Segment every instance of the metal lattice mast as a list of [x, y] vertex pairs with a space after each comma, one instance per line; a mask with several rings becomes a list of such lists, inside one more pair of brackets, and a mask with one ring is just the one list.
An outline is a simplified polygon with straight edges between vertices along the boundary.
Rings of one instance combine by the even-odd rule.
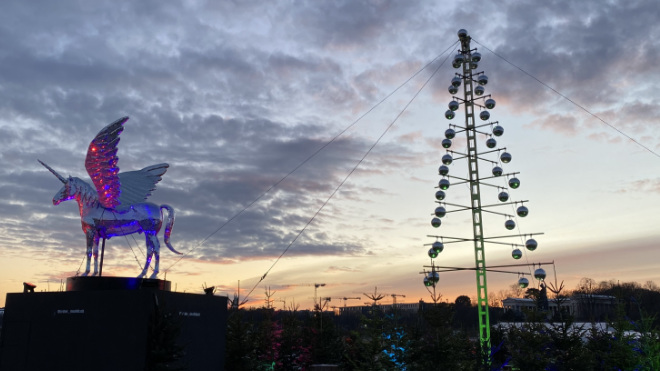
[[474, 114], [473, 77], [473, 71], [470, 65], [471, 60], [470, 35], [459, 35], [461, 46], [461, 53], [467, 62], [463, 64], [464, 103], [465, 115], [465, 125], [467, 137], [467, 151], [469, 182], [471, 197], [471, 207], [473, 228], [477, 293], [477, 303], [479, 319], [479, 332], [482, 349], [490, 349], [490, 332], [487, 287], [486, 263], [482, 219], [478, 159], [476, 133], [476, 126]]
[[[439, 272], [475, 270], [476, 277], [480, 348], [486, 364], [491, 364], [490, 345], [490, 330], [487, 279], [487, 272], [507, 273], [519, 275], [518, 285], [525, 289], [530, 283], [524, 276], [528, 273], [498, 269], [530, 265], [531, 263], [494, 266], [486, 266], [485, 245], [511, 245], [511, 258], [518, 260], [524, 255], [519, 246], [531, 251], [537, 250], [537, 241], [530, 237], [543, 233], [496, 235], [484, 236], [482, 212], [505, 217], [504, 228], [511, 231], [516, 228], [515, 215], [491, 210], [500, 206], [512, 206], [517, 216], [523, 218], [529, 214], [528, 208], [524, 205], [525, 201], [509, 201], [508, 190], [518, 189], [520, 181], [516, 176], [517, 172], [504, 173], [502, 166], [511, 162], [512, 156], [503, 148], [497, 148], [497, 140], [493, 137], [501, 137], [505, 129], [496, 122], [490, 122], [490, 110], [497, 105], [490, 95], [484, 95], [488, 77], [482, 72], [476, 72], [481, 58], [480, 53], [470, 47], [471, 39], [466, 30], [462, 29], [458, 32], [460, 48], [451, 65], [460, 71], [451, 81], [448, 92], [453, 96], [444, 117], [451, 121], [462, 103], [464, 105], [465, 125], [450, 124], [441, 145], [448, 151], [441, 159], [442, 165], [437, 169], [440, 177], [435, 195], [437, 206], [430, 224], [436, 229], [442, 225], [442, 218], [449, 213], [465, 211], [471, 212], [473, 229], [471, 238], [442, 235], [428, 235], [435, 239], [427, 253], [431, 260], [431, 265], [424, 267], [424, 283], [435, 304], [439, 297], [435, 290], [439, 280]], [[470, 268], [439, 265], [434, 261], [444, 249], [445, 244], [457, 243], [473, 242], [475, 258], [475, 266]], [[467, 184], [470, 192], [470, 205], [453, 204], [446, 201], [446, 191], [453, 185]], [[468, 178], [449, 174], [456, 154], [456, 160], [466, 160], [468, 168]], [[465, 131], [467, 139], [467, 149], [465, 153], [450, 150], [454, 138], [461, 131]], [[481, 186], [496, 190], [499, 204], [482, 205]], [[492, 175], [480, 176], [479, 161], [490, 162], [492, 169]], [[478, 136], [488, 138], [485, 142], [486, 150], [479, 153], [477, 146]], [[541, 281], [545, 279], [545, 271], [539, 267], [534, 273], [534, 277]], [[514, 238], [527, 238], [524, 245], [513, 242], [502, 242]], [[504, 186], [491, 184], [498, 179], [505, 182]], [[463, 97], [457, 97], [461, 83], [463, 86]], [[475, 110], [479, 111], [478, 118], [486, 123], [477, 124], [477, 114]], [[497, 162], [487, 158], [499, 154]], [[532, 265], [551, 264], [555, 262], [531, 264]], [[453, 207], [448, 211], [447, 206]]]

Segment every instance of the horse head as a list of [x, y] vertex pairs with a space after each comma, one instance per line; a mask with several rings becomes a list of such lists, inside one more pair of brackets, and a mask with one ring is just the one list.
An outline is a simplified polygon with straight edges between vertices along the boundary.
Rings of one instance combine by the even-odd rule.
[[53, 169], [42, 161], [38, 160], [41, 164], [45, 167], [63, 183], [64, 185], [56, 194], [53, 199], [53, 204], [57, 205], [62, 202], [73, 199], [75, 196], [75, 187], [72, 187], [72, 183], [75, 183], [75, 179], [71, 177], [65, 178], [58, 173]]
[[74, 199], [76, 195], [76, 189], [75, 184], [81, 179], [69, 177], [66, 181], [61, 189], [57, 192], [53, 198], [53, 204], [58, 206], [61, 202], [69, 200]]

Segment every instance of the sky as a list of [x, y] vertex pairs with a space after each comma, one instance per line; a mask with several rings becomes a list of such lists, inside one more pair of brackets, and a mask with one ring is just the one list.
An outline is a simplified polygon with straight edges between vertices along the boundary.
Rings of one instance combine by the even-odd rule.
[[[484, 235], [533, 234], [540, 247], [518, 261], [511, 259], [511, 245], [486, 244], [487, 265], [546, 263], [547, 279], [574, 289], [581, 278], [660, 283], [659, 219], [660, 193], [660, 114], [655, 87], [660, 77], [660, 9], [655, 1], [616, 1], [478, 2], [384, 1], [93, 1], [8, 1], [0, 16], [0, 307], [7, 292], [22, 292], [22, 282], [33, 282], [39, 290], [55, 291], [79, 271], [85, 255], [85, 241], [74, 200], [54, 206], [51, 200], [62, 184], [36, 161], [40, 159], [62, 174], [90, 180], [83, 165], [88, 144], [105, 125], [128, 115], [117, 153], [122, 172], [165, 162], [171, 166], [148, 201], [172, 206], [177, 214], [171, 241], [182, 257], [161, 248], [161, 275], [179, 292], [202, 293], [202, 287], [216, 286], [216, 295], [249, 295], [248, 306], [260, 306], [269, 287], [276, 306], [311, 307], [317, 283], [317, 296], [332, 297], [331, 306], [369, 302], [364, 293], [383, 292], [386, 304], [398, 293], [397, 302], [431, 301], [420, 272], [432, 262], [426, 253], [435, 235], [472, 238], [469, 212], [449, 212], [438, 230], [431, 226], [444, 133], [450, 122], [443, 116], [452, 97], [446, 89], [457, 71], [449, 63], [458, 49], [457, 30], [466, 28], [482, 58], [479, 67], [490, 79], [485, 92], [498, 102], [489, 119], [505, 128], [497, 143], [514, 157], [504, 172], [516, 172], [522, 187], [509, 191], [513, 201], [526, 201], [530, 216], [516, 219], [516, 231], [506, 231], [503, 215], [484, 214]], [[104, 276], [138, 276], [144, 261], [144, 237], [114, 237], [106, 242]], [[476, 296], [474, 271], [442, 273], [436, 290], [445, 302], [459, 295]], [[446, 244], [435, 265], [474, 268], [473, 245], [468, 243]], [[518, 274], [488, 273], [488, 292], [497, 293], [517, 282]], [[446, 202], [458, 204], [470, 203], [466, 184], [449, 187]], [[497, 204], [497, 188], [482, 186], [482, 204]], [[457, 159], [450, 167], [450, 175], [467, 176], [466, 163]], [[460, 132], [451, 149], [460, 152], [467, 140]], [[516, 267], [513, 272], [529, 273], [539, 266]], [[452, 124], [463, 124], [462, 106]], [[489, 136], [479, 136], [480, 150]], [[520, 244], [525, 236], [506, 240]], [[490, 172], [488, 161], [480, 170]]]

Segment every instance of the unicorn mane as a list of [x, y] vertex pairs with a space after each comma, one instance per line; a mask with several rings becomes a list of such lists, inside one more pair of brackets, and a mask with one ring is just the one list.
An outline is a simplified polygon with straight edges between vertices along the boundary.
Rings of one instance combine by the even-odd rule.
[[74, 197], [80, 200], [80, 203], [89, 206], [96, 206], [99, 202], [98, 194], [96, 189], [83, 180], [77, 177], [69, 178], [69, 185], [72, 189]]

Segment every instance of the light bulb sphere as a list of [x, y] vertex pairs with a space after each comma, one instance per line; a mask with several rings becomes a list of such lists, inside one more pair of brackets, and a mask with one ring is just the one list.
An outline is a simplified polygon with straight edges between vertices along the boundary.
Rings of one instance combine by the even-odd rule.
[[479, 52], [475, 52], [471, 54], [471, 60], [474, 62], [479, 62], [481, 59], [481, 54]]
[[492, 174], [495, 176], [501, 176], [503, 173], [503, 169], [500, 167], [498, 166], [494, 166], [492, 170]]
[[436, 228], [440, 227], [441, 223], [441, 220], [438, 218], [436, 217], [432, 219], [431, 223], [434, 228]]
[[522, 256], [522, 252], [521, 250], [516, 248], [517, 249], [512, 250], [512, 257], [517, 260], [521, 258]]
[[509, 185], [512, 189], [516, 189], [519, 188], [520, 184], [520, 180], [518, 178], [514, 177], [510, 179], [509, 179], [508, 183]]
[[442, 147], [446, 149], [450, 148], [452, 144], [452, 141], [449, 139], [443, 139], [441, 143]]
[[516, 226], [514, 221], [509, 219], [510, 220], [505, 221], [505, 228], [508, 230], [513, 230], [515, 227]]
[[445, 165], [441, 165], [438, 170], [440, 175], [442, 175], [444, 176], [448, 174], [449, 170], [449, 168]]
[[488, 148], [492, 148], [496, 147], [497, 143], [495, 139], [491, 138], [490, 138], [486, 141], [486, 145]]
[[445, 137], [448, 139], [453, 139], [455, 137], [456, 133], [454, 129], [453, 129], [450, 128], [445, 131]]
[[431, 248], [431, 249], [428, 250], [428, 256], [433, 259], [435, 259], [438, 255], [438, 254], [435, 250]]
[[485, 106], [489, 109], [493, 109], [495, 107], [496, 103], [494, 99], [487, 99], [485, 102]]
[[484, 94], [485, 92], [485, 88], [482, 86], [480, 85], [475, 87], [474, 91], [477, 96], [480, 96]]
[[463, 29], [459, 29], [459, 32], [458, 30], [457, 34], [459, 38], [464, 38], [468, 36], [468, 34], [467, 30]]
[[476, 70], [478, 67], [478, 63], [474, 61], [473, 60], [470, 64], [470, 68], [474, 70]]
[[447, 154], [444, 154], [441, 159], [442, 163], [446, 165], [450, 165], [452, 163], [453, 159], [451, 155]]
[[434, 249], [438, 254], [442, 252], [444, 248], [444, 244], [442, 242], [438, 241], [437, 241], [433, 243], [432, 247], [433, 251]]
[[453, 95], [453, 94], [457, 94], [458, 90], [458, 87], [451, 85], [450, 87], [449, 85], [448, 91], [449, 93]]
[[428, 274], [429, 278], [429, 279], [436, 283], [439, 281], [439, 273], [437, 272], [432, 272]]
[[454, 111], [448, 110], [445, 113], [445, 117], [450, 120], [452, 120], [455, 116], [455, 115]]
[[494, 127], [492, 132], [494, 133], [492, 134], [498, 137], [502, 135], [503, 135], [504, 131], [503, 127], [498, 125]]
[[461, 78], [457, 76], [451, 79], [451, 85], [455, 87], [459, 87], [461, 84]]
[[459, 106], [459, 103], [456, 101], [452, 101], [448, 104], [448, 108], [452, 111], [454, 111], [458, 110]]
[[488, 77], [485, 75], [480, 75], [477, 79], [478, 84], [484, 86], [482, 85], [487, 85], [488, 81]]
[[453, 60], [452, 65], [453, 67], [457, 69], [460, 68], [462, 63], [456, 60]]
[[520, 288], [527, 288], [529, 284], [529, 280], [527, 278], [523, 277], [522, 277], [518, 280], [518, 284]]
[[528, 214], [528, 208], [524, 206], [521, 206], [517, 208], [517, 215], [521, 217], [526, 217]]
[[512, 159], [512, 155], [507, 152], [505, 152], [501, 154], [500, 159], [503, 163], [509, 163]]
[[463, 63], [465, 59], [463, 54], [456, 54], [454, 58], [454, 63], [458, 63], [459, 65], [459, 66]]
[[433, 283], [428, 277], [424, 277], [423, 282], [426, 287], [429, 287], [433, 285]]
[[434, 215], [440, 218], [444, 217], [446, 214], [446, 210], [444, 207], [440, 206], [436, 208], [434, 213], [436, 214]]
[[508, 201], [509, 197], [508, 193], [503, 191], [499, 193], [498, 196], [499, 201], [504, 202]]
[[481, 120], [485, 121], [489, 119], [490, 117], [490, 113], [487, 111], [482, 111], [479, 116]]
[[439, 188], [442, 190], [447, 190], [449, 188], [450, 184], [449, 180], [445, 179], [441, 179], [439, 182]]
[[525, 246], [527, 250], [532, 251], [536, 250], [538, 245], [537, 241], [536, 240], [532, 238], [533, 239], [529, 239], [525, 242]]
[[435, 194], [435, 198], [440, 201], [444, 200], [446, 196], [445, 192], [441, 190], [437, 190]]
[[534, 277], [538, 280], [544, 280], [546, 277], [546, 273], [544, 269], [540, 268], [537, 268], [534, 273]]

